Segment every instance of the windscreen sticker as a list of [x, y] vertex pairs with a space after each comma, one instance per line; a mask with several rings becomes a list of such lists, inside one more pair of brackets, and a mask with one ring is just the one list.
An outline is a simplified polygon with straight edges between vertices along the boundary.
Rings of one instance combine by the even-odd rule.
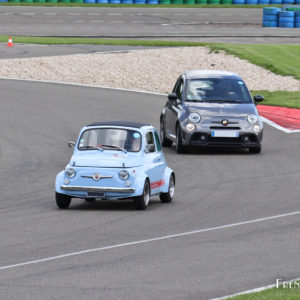
[[245, 84], [241, 81], [238, 81], [238, 84], [243, 85]]
[[134, 133], [133, 134], [133, 138], [137, 139], [140, 138], [140, 133], [136, 132]]

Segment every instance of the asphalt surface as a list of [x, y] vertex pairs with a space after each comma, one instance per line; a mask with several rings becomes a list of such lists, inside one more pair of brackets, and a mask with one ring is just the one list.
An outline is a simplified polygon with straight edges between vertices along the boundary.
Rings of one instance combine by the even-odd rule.
[[[0, 80], [0, 123], [1, 127], [0, 158], [0, 241], [0, 299], [192, 299], [199, 300], [212, 298], [275, 283], [277, 278], [285, 280], [299, 277], [299, 241], [300, 227], [299, 214], [244, 224], [236, 223], [299, 211], [299, 166], [300, 144], [299, 133], [287, 134], [268, 126], [265, 127], [262, 154], [254, 155], [243, 150], [217, 151], [193, 151], [185, 155], [176, 155], [174, 148], [164, 150], [168, 164], [175, 170], [177, 179], [175, 198], [171, 204], [161, 204], [158, 197], [154, 197], [146, 211], [135, 211], [131, 202], [100, 201], [95, 203], [86, 203], [80, 200], [73, 201], [69, 210], [57, 210], [54, 198], [54, 182], [56, 174], [63, 169], [71, 155], [66, 142], [76, 139], [80, 127], [92, 121], [119, 120], [132, 120], [149, 122], [158, 127], [160, 111], [166, 100], [163, 96], [105, 89], [9, 80]], [[120, 245], [115, 248], [80, 254], [53, 260], [20, 266], [11, 265], [89, 249], [100, 248], [113, 245]], [[207, 228], [211, 230], [160, 240], [145, 241], [149, 239]], [[145, 240], [143, 244], [123, 245], [125, 243]], [[220, 228], [213, 227], [231, 224], [236, 226]], [[10, 265], [9, 269], [1, 268]]]
[[0, 35], [53, 36], [84, 36], [130, 38], [158, 38], [189, 39], [217, 41], [229, 40], [234, 42], [239, 37], [245, 40], [244, 42], [274, 43], [279, 42], [300, 43], [300, 37], [299, 30], [287, 28], [262, 28], [262, 9], [226, 8], [127, 8], [68, 7], [5, 7], [0, 7]]

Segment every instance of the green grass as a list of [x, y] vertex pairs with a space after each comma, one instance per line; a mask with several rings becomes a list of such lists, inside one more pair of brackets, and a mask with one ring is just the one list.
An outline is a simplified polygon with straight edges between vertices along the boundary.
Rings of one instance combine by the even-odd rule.
[[300, 109], [300, 91], [295, 92], [281, 91], [272, 92], [263, 90], [265, 91], [250, 91], [253, 96], [258, 94], [264, 96], [264, 101], [260, 104], [267, 105], [280, 106]]
[[300, 288], [295, 287], [293, 288], [284, 288], [281, 286], [278, 288], [274, 287], [274, 288], [269, 289], [260, 292], [243, 295], [241, 295], [229, 298], [227, 299], [234, 300], [300, 300]]
[[210, 46], [213, 51], [223, 50], [227, 52], [226, 53], [235, 55], [241, 58], [249, 61], [254, 64], [258, 65], [275, 73], [283, 75], [291, 75], [300, 80], [300, 45], [269, 44], [268, 45], [262, 44], [216, 44]]

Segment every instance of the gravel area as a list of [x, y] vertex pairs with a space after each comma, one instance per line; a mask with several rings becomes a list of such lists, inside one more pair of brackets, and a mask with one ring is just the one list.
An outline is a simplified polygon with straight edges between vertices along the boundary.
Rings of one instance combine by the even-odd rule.
[[267, 90], [272, 91], [279, 90], [300, 91], [300, 82], [292, 77], [280, 76], [231, 55], [227, 55], [223, 52], [215, 53], [210, 53], [210, 49], [203, 47], [183, 47], [181, 48], [166, 48], [147, 50], [139, 50], [126, 53], [84, 54], [18, 59], [4, 59], [0, 60], [0, 77], [8, 78], [31, 79], [84, 84], [96, 86], [101, 86], [132, 89], [155, 92], [166, 93], [171, 91], [178, 76], [187, 70], [194, 69], [206, 69], [225, 70], [234, 72], [240, 75], [246, 83], [249, 89], [254, 90]]

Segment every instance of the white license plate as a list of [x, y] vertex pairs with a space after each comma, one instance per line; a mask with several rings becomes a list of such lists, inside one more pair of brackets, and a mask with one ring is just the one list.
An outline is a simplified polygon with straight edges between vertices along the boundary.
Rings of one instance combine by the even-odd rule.
[[237, 138], [239, 137], [239, 133], [237, 131], [231, 130], [215, 130], [217, 131], [212, 131], [211, 134], [212, 137], [226, 137]]

